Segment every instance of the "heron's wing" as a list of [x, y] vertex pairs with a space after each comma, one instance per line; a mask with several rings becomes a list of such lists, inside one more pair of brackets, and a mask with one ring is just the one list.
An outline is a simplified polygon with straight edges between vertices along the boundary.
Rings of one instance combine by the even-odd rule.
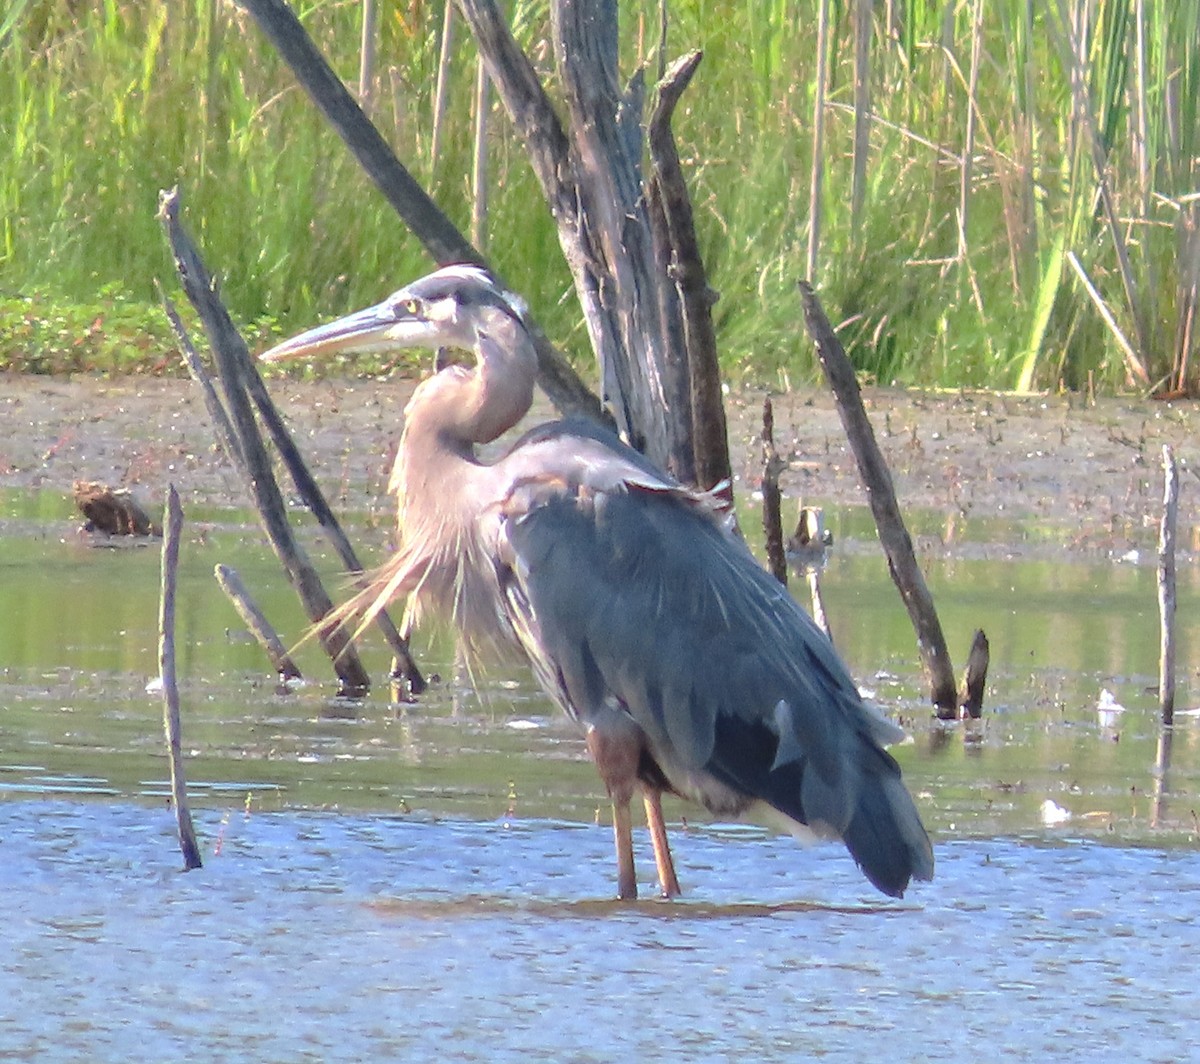
[[[607, 696], [614, 696], [646, 734], [652, 751], [674, 786], [711, 805], [722, 788], [765, 801], [794, 820], [842, 835], [876, 884], [895, 894], [912, 875], [929, 875], [933, 869], [929, 843], [893, 760], [881, 747], [878, 717], [866, 708], [830, 643], [781, 585], [766, 573], [702, 500], [670, 485], [631, 484], [616, 490], [534, 490], [531, 481], [509, 514], [505, 532], [512, 569], [508, 584], [526, 618], [523, 640], [544, 684], [553, 682], [582, 715]], [[706, 792], [707, 780], [722, 785]]]

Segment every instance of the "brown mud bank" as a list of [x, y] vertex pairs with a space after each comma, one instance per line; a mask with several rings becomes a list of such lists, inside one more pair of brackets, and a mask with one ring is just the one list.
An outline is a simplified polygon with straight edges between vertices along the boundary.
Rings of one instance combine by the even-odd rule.
[[[979, 518], [1038, 525], [1064, 552], [1121, 553], [1153, 534], [1162, 505], [1162, 445], [1172, 444], [1182, 467], [1180, 545], [1188, 551], [1200, 548], [1200, 485], [1191, 461], [1200, 422], [1200, 406], [1190, 402], [1165, 403], [1119, 398], [1085, 404], [1079, 396], [1015, 396], [987, 393], [928, 393], [873, 388], [864, 393], [874, 428], [891, 467], [902, 508], [944, 514], [944, 539], [953, 539]], [[133, 489], [151, 508], [159, 506], [169, 479], [192, 503], [244, 505], [245, 493], [217, 450], [198, 388], [183, 380], [0, 377], [4, 431], [0, 436], [0, 485], [12, 489], [41, 489], [69, 494], [76, 479]], [[314, 473], [337, 507], [379, 510], [412, 381], [323, 380], [303, 382], [279, 379], [269, 385]], [[782, 479], [786, 522], [794, 515], [795, 500], [822, 507], [861, 504], [866, 501], [831, 396], [815, 388], [774, 396], [776, 444], [789, 466]], [[758, 480], [762, 392], [736, 392], [727, 402], [739, 496], [749, 494]], [[537, 420], [553, 416], [543, 401], [531, 415]]]

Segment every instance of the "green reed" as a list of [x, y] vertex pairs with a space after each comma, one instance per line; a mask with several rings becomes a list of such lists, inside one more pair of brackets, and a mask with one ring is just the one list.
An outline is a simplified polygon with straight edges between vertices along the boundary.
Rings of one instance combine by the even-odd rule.
[[[1197, 118], [1200, 6], [1080, 0], [962, 0], [955, 4], [842, 0], [830, 4], [822, 194], [815, 281], [862, 375], [880, 382], [999, 387], [1183, 387], [1194, 380], [1195, 314], [1200, 266]], [[243, 11], [225, 0], [108, 0], [91, 6], [22, 0], [0, 22], [0, 130], [8, 147], [0, 167], [0, 364], [20, 368], [30, 333], [42, 336], [30, 366], [85, 369], [92, 355], [71, 360], [71, 330], [96, 340], [98, 369], [152, 368], [170, 347], [155, 321], [153, 280], [174, 274], [154, 215], [158, 189], [181, 184], [188, 218], [236, 316], [264, 337], [370, 301], [428, 267], [428, 259], [349, 158]], [[725, 367], [731, 375], [796, 384], [814, 372], [794, 284], [807, 267], [818, 0], [694, 0], [672, 5], [667, 58], [700, 46], [706, 58], [675, 122], [714, 287]], [[401, 157], [463, 229], [468, 227], [474, 54], [461, 24], [451, 59], [449, 115], [436, 161], [429, 156], [443, 4], [404, 0], [381, 7], [374, 117]], [[487, 252], [560, 341], [584, 361], [588, 350], [552, 223], [507, 121], [492, 119]], [[300, 5], [302, 18], [344, 78], [357, 78], [360, 7], [349, 0]], [[641, 60], [658, 69], [658, 1], [622, 5], [625, 74]], [[533, 0], [515, 5], [518, 35], [549, 70], [547, 5]]]

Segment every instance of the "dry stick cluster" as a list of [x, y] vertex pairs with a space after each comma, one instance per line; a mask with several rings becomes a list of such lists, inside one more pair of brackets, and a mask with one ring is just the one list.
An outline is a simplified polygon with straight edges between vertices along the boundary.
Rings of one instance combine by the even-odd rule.
[[[213, 282], [178, 219], [178, 193], [170, 192], [162, 195], [160, 212], [184, 287], [205, 325], [219, 370], [225, 401], [223, 406], [193, 349], [188, 354], [189, 369], [198, 374], [223, 447], [244, 477], [270, 541], [335, 667], [344, 694], [361, 694], [369, 688], [369, 678], [346, 633], [339, 628], [320, 628], [320, 623], [334, 607], [306, 553], [297, 541], [288, 521], [285, 505], [255, 418], [254, 406], [266, 425], [304, 501], [313, 510], [350, 572], [362, 571], [358, 559], [293, 444], [242, 339], [217, 296]], [[425, 685], [404, 641], [389, 619], [381, 626], [396, 655], [396, 669], [415, 693]], [[180, 338], [186, 352], [191, 346], [183, 333]]]

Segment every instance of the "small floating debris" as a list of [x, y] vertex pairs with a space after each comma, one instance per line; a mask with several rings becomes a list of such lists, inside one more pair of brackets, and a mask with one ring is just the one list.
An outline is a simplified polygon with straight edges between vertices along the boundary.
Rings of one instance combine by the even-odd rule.
[[1052, 800], [1046, 799], [1042, 804], [1040, 808], [1041, 820], [1045, 826], [1056, 826], [1067, 822], [1072, 819], [1072, 814]]
[[1096, 704], [1096, 709], [1100, 726], [1105, 729], [1115, 728], [1119, 721], [1120, 715], [1126, 711], [1126, 707], [1117, 701], [1113, 693], [1106, 688], [1101, 690], [1100, 695]]
[[515, 730], [536, 730], [544, 727], [544, 723], [539, 721], [526, 718], [518, 718], [505, 721], [505, 727]]

